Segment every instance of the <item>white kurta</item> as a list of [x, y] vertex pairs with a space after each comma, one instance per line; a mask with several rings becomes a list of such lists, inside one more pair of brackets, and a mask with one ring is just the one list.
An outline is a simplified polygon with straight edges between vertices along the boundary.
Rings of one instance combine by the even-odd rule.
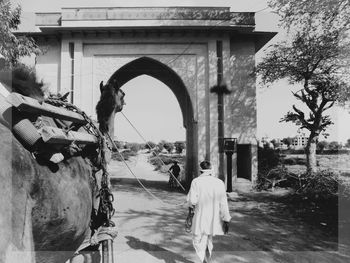
[[223, 221], [229, 222], [231, 218], [229, 212], [224, 182], [212, 175], [210, 171], [206, 171], [192, 181], [191, 187], [187, 197], [187, 199], [189, 206], [195, 205], [194, 215], [192, 225], [192, 235], [209, 235], [213, 236], [218, 235], [223, 235]]

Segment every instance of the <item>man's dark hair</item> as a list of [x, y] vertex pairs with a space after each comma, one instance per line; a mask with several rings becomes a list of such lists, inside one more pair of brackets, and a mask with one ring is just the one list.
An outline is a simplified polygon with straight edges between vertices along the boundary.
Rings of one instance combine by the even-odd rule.
[[210, 162], [205, 160], [206, 161], [202, 161], [200, 164], [201, 169], [205, 170], [210, 169], [211, 169], [211, 163]]

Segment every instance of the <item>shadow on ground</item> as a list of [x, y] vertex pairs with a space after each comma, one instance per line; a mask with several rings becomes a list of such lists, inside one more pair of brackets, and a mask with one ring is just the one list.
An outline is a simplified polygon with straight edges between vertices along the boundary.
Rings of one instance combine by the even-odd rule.
[[136, 250], [141, 249], [147, 252], [153, 256], [159, 259], [164, 260], [165, 263], [195, 263], [192, 261], [188, 260], [182, 256], [169, 250], [165, 249], [162, 247], [156, 244], [152, 244], [131, 236], [124, 237], [128, 240], [127, 243], [131, 248], [136, 249]]
[[[327, 222], [323, 222], [325, 218], [314, 212], [298, 207], [298, 204], [289, 202], [286, 196], [276, 196], [266, 193], [262, 194], [240, 193], [238, 198], [229, 201], [230, 210], [232, 217], [229, 235], [215, 238], [215, 252], [221, 259], [217, 262], [232, 262], [232, 258], [239, 262], [270, 262], [262, 259], [254, 261], [247, 260], [247, 254], [252, 253], [267, 253], [273, 258], [274, 262], [350, 262], [349, 251], [349, 244], [338, 243], [338, 227]], [[188, 210], [183, 204], [186, 194], [182, 191], [170, 191], [165, 181], [155, 181], [142, 179], [141, 182], [164, 203], [155, 209], [147, 208], [134, 208], [133, 203], [125, 213], [130, 222], [139, 218], [145, 218], [150, 220], [139, 225], [134, 225], [135, 232], [142, 231], [146, 236], [157, 234], [157, 242], [153, 243], [138, 239], [132, 235], [126, 236], [127, 243], [131, 248], [144, 250], [167, 263], [180, 262], [192, 262], [173, 250], [193, 252], [190, 235], [184, 231], [184, 221]], [[141, 188], [136, 179], [128, 178], [112, 178], [113, 191], [139, 196], [145, 204], [149, 202], [155, 202], [154, 198]], [[335, 215], [337, 220], [337, 208], [329, 212], [331, 217]], [[316, 261], [305, 261], [305, 257], [317, 259], [325, 259]], [[238, 257], [242, 254], [241, 261]]]

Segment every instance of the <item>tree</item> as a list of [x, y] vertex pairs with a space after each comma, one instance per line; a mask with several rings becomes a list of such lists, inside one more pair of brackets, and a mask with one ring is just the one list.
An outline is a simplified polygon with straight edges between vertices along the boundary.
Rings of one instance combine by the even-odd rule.
[[343, 147], [342, 146], [339, 142], [335, 141], [331, 141], [333, 142], [330, 142], [328, 147], [329, 147], [330, 150], [336, 150], [334, 151], [339, 150]]
[[346, 147], [350, 148], [350, 139], [348, 139], [345, 145], [345, 147]]
[[171, 153], [175, 147], [173, 143], [169, 142], [165, 142], [164, 144], [164, 148], [169, 152], [167, 153]]
[[130, 149], [132, 152], [137, 153], [139, 153], [137, 152], [141, 149], [141, 145], [137, 143], [128, 143], [127, 145], [127, 149]]
[[[343, 22], [343, 17], [349, 17], [350, 4], [346, 1], [340, 0], [326, 1], [322, 5], [331, 5], [327, 10], [318, 9], [317, 4], [320, 0], [301, 1], [297, 0], [273, 0], [270, 5], [276, 8], [282, 19], [281, 25], [285, 27], [290, 34], [290, 39], [275, 44], [263, 60], [257, 67], [257, 72], [260, 76], [263, 84], [272, 83], [281, 79], [288, 79], [290, 84], [302, 84], [301, 89], [293, 94], [296, 99], [300, 101], [306, 106], [307, 110], [302, 110], [293, 105], [293, 111], [288, 112], [280, 121], [293, 122], [302, 129], [306, 129], [310, 131], [308, 142], [305, 149], [307, 170], [312, 173], [316, 171], [316, 145], [320, 134], [325, 134], [326, 129], [333, 123], [329, 115], [325, 115], [325, 111], [333, 107], [336, 102], [349, 98], [349, 79], [348, 64], [349, 40], [345, 37], [349, 27], [349, 21]], [[330, 15], [328, 10], [332, 10]], [[317, 8], [316, 14], [313, 13]]]
[[150, 141], [148, 141], [145, 146], [145, 148], [150, 150], [154, 148], [156, 145], [154, 142]]
[[288, 138], [284, 138], [283, 137], [282, 142], [288, 146], [286, 147], [288, 147], [293, 144], [294, 138], [290, 137], [286, 137]]
[[329, 144], [329, 142], [325, 141], [321, 141], [317, 143], [317, 150], [321, 152], [322, 154], [323, 150], [324, 150], [328, 148]]
[[277, 149], [275, 148], [279, 148], [280, 144], [280, 142], [276, 139], [272, 139], [270, 142], [272, 143], [274, 148]]
[[19, 59], [24, 56], [28, 56], [33, 54], [38, 55], [40, 52], [40, 50], [33, 39], [29, 37], [21, 36], [14, 34], [13, 32], [18, 29], [20, 22], [20, 18], [21, 10], [20, 5], [12, 9], [11, 5], [10, 0], [0, 0], [0, 53], [3, 58], [5, 67], [14, 67], [19, 63]]
[[163, 140], [161, 141], [157, 144], [157, 145], [160, 152], [164, 149], [164, 147], [165, 141]]
[[124, 147], [122, 142], [115, 140], [114, 142], [118, 150], [122, 149]]
[[181, 154], [186, 147], [186, 146], [185, 142], [181, 141], [176, 141], [174, 144], [175, 148], [177, 153]]
[[349, 0], [327, 0], [329, 1], [321, 0], [269, 0], [269, 6], [281, 17], [280, 22], [281, 26], [288, 29], [303, 26], [308, 27], [308, 24], [313, 23], [314, 26], [317, 25], [321, 28], [332, 26], [338, 30], [346, 30], [350, 24], [350, 17]]

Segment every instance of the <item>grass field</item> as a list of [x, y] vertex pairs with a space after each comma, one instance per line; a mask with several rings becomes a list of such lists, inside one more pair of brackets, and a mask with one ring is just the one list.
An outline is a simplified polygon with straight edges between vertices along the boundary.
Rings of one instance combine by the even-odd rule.
[[[338, 155], [317, 155], [318, 167], [321, 170], [330, 170], [350, 178], [350, 155], [346, 154], [342, 154]], [[301, 173], [305, 171], [306, 169], [305, 165], [300, 165], [296, 164], [298, 165], [286, 165], [286, 166], [290, 172], [297, 173]], [[284, 158], [286, 159], [299, 158], [305, 159], [305, 155], [288, 155]]]

